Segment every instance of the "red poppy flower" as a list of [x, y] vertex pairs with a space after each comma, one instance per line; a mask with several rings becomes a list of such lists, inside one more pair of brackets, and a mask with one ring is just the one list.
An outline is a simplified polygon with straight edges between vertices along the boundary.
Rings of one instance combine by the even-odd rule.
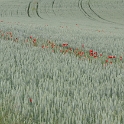
[[97, 52], [94, 52], [94, 55], [97, 56]]
[[85, 52], [80, 52], [80, 55], [83, 55], [84, 53]]
[[120, 60], [122, 60], [122, 56], [120, 56]]
[[62, 44], [63, 47], [68, 46], [68, 44]]
[[102, 56], [102, 54], [99, 55]]
[[93, 53], [90, 53], [90, 56], [93, 56]]
[[46, 47], [44, 46], [43, 44], [42, 48]]
[[109, 60], [104, 61], [107, 63], [108, 61]]
[[29, 101], [30, 99], [30, 103], [32, 103], [32, 99], [30, 97]]
[[82, 55], [85, 53], [81, 51], [77, 53], [79, 54], [78, 55], [82, 56]]
[[32, 39], [32, 36], [30, 36], [30, 39]]
[[93, 50], [89, 50], [89, 53], [93, 53]]
[[36, 38], [34, 38], [33, 41], [33, 43], [36, 43]]
[[108, 58], [113, 58], [113, 56], [108, 56]]

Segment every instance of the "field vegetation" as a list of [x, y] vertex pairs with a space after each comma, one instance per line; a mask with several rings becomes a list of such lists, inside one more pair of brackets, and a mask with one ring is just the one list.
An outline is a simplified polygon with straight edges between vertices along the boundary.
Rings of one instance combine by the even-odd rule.
[[124, 0], [106, 0], [102, 1], [98, 0], [22, 0], [0, 0], [0, 124], [124, 124], [124, 12]]

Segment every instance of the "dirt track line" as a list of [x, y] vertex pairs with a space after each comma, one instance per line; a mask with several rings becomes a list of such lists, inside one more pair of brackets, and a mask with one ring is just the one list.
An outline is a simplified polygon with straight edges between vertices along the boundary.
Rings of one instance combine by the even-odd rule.
[[37, 1], [36, 12], [37, 16], [41, 18], [42, 20], [44, 18], [41, 17], [40, 16], [38, 12], [38, 3]]
[[107, 20], [103, 18], [99, 15], [92, 9], [90, 4], [90, 0], [88, 1], [88, 5], [91, 11], [99, 18], [107, 22], [113, 23], [121, 25], [124, 25], [124, 24], [118, 23], [111, 21]]
[[80, 9], [80, 11], [83, 11], [84, 15], [90, 19], [91, 20], [96, 20], [88, 14], [84, 9], [82, 5], [82, 1], [84, 0], [79, 0], [78, 2], [78, 6]]
[[31, 2], [30, 1], [28, 7], [27, 11], [28, 17], [31, 17], [29, 13], [30, 7]]
[[54, 6], [55, 0], [53, 0], [52, 5], [52, 9], [54, 14], [56, 15], [56, 14], [53, 8], [54, 8]]
[[[106, 21], [108, 20], [105, 19], [100, 16], [91, 8], [90, 4], [90, 0], [88, 1], [88, 5], [91, 11], [99, 18]], [[111, 21], [107, 21], [109, 22], [111, 22]]]

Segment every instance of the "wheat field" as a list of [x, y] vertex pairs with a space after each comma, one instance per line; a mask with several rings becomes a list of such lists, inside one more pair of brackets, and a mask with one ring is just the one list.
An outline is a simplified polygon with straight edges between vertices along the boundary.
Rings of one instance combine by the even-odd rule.
[[0, 0], [0, 124], [124, 124], [124, 0], [106, 0], [102, 1], [98, 0]]

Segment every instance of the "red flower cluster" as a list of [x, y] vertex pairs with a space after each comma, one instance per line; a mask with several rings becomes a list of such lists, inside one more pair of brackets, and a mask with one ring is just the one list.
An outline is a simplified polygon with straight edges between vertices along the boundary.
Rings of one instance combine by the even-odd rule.
[[93, 50], [89, 50], [90, 57], [91, 56], [93, 56]]
[[63, 47], [68, 46], [68, 44], [62, 44]]
[[85, 52], [78, 52], [78, 55], [82, 56], [84, 53]]
[[36, 43], [36, 38], [34, 38], [33, 41], [33, 43]]
[[98, 55], [97, 52], [93, 52], [93, 50], [89, 50], [89, 55], [94, 57], [95, 58], [99, 57], [96, 55]]
[[108, 56], [108, 58], [117, 58], [114, 56]]

